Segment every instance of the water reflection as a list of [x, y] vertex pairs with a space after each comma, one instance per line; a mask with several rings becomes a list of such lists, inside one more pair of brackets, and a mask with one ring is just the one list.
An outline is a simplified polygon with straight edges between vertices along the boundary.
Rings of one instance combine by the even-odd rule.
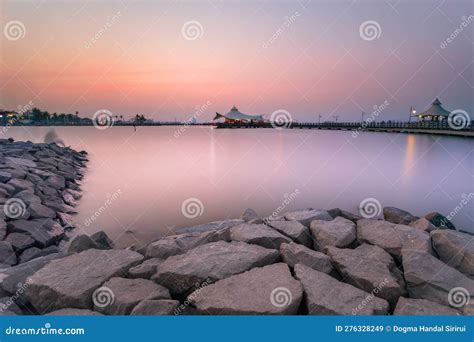
[[[300, 192], [288, 205], [286, 209], [340, 207], [356, 213], [360, 201], [368, 197], [375, 197], [385, 206], [394, 206], [406, 209], [419, 216], [432, 211], [448, 213], [459, 204], [462, 194], [472, 192], [472, 158], [465, 158], [472, 152], [473, 141], [469, 139], [381, 133], [362, 133], [355, 139], [346, 131], [288, 130], [277, 131], [269, 129], [227, 130], [188, 127], [177, 139], [174, 135], [176, 127], [140, 127], [135, 133], [130, 127], [115, 127], [102, 131], [90, 127], [57, 127], [57, 134], [71, 147], [90, 152], [90, 162], [83, 186], [84, 193], [78, 208], [80, 214], [74, 218], [87, 234], [103, 229], [119, 241], [119, 245], [135, 244], [170, 232], [171, 227], [190, 226], [214, 220], [239, 217], [241, 212], [248, 207], [254, 208], [261, 216], [269, 216], [283, 202], [285, 194], [292, 194], [297, 188]], [[18, 140], [42, 141], [48, 129], [43, 127], [29, 128], [12, 127], [6, 134]], [[181, 210], [182, 202], [189, 198], [199, 198], [204, 208], [202, 215], [194, 218], [185, 217]], [[471, 229], [474, 201], [452, 219], [454, 223], [466, 230]], [[109, 194], [115, 194], [119, 188], [122, 193], [92, 224], [87, 226], [83, 223], [101, 207]]]

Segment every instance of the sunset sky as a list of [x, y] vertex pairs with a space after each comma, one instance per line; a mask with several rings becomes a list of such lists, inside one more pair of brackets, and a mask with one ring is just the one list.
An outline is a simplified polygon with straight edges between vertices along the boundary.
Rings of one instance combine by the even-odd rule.
[[[14, 110], [32, 101], [35, 106], [53, 112], [80, 112], [81, 116], [90, 116], [100, 108], [128, 118], [138, 113], [157, 120], [189, 119], [198, 106], [211, 103], [198, 121], [210, 120], [216, 111], [226, 113], [234, 103], [242, 112], [250, 114], [269, 114], [278, 109], [288, 110], [295, 120], [317, 121], [319, 113], [326, 119], [339, 114], [339, 121], [359, 120], [361, 111], [372, 112], [375, 105], [389, 103], [377, 119], [406, 119], [411, 104], [420, 112], [438, 96], [448, 110], [463, 109], [472, 114], [473, 104], [473, 47], [474, 15], [471, 1], [423, 1], [419, 0], [383, 1], [222, 1], [218, 0], [186, 1], [0, 1], [1, 36], [0, 41], [0, 108]], [[379, 35], [372, 41], [361, 38], [360, 25], [367, 21], [375, 21], [380, 27]], [[19, 21], [25, 26], [24, 38], [9, 40], [5, 28], [10, 21]], [[197, 37], [186, 36], [182, 26], [191, 21], [197, 22]], [[455, 34], [464, 21], [465, 25], [462, 32]]]

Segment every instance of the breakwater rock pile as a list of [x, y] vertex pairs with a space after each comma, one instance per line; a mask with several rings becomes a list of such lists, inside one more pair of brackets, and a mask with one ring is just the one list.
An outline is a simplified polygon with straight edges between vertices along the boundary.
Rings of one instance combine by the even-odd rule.
[[[178, 234], [161, 238], [140, 249], [115, 249], [112, 242], [103, 231], [90, 236], [77, 235], [69, 239], [65, 231], [68, 222], [61, 216], [73, 213], [74, 204], [79, 198], [79, 183], [87, 160], [86, 155], [51, 144], [14, 143], [1, 141], [0, 146], [0, 188], [4, 209], [9, 199], [20, 198], [26, 205], [21, 217], [3, 217], [3, 250], [0, 254], [0, 313], [4, 315], [32, 314], [51, 315], [344, 315], [472, 315], [474, 311], [474, 240], [472, 235], [458, 231], [442, 214], [431, 213], [420, 218], [400, 209], [388, 207], [383, 209], [384, 219], [366, 218], [338, 209], [325, 210], [307, 209], [288, 212], [278, 217], [262, 218], [249, 208], [239, 218], [180, 229]], [[35, 226], [40, 221], [48, 224]]]

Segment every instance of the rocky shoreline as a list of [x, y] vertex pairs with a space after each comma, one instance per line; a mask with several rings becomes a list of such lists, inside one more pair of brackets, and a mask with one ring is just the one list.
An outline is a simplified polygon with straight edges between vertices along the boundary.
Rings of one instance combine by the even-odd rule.
[[472, 315], [474, 311], [474, 240], [472, 235], [458, 231], [447, 218], [438, 213], [431, 213], [420, 218], [400, 209], [389, 207], [383, 209], [384, 219], [367, 218], [338, 209], [324, 210], [306, 209], [289, 212], [263, 219], [249, 208], [239, 218], [180, 229], [177, 235], [163, 237], [138, 250], [114, 248], [112, 242], [103, 231], [89, 236], [69, 233], [73, 227], [71, 217], [76, 203], [80, 198], [80, 184], [87, 162], [87, 154], [52, 144], [37, 144], [0, 139], [0, 241], [0, 315], [315, 315]]

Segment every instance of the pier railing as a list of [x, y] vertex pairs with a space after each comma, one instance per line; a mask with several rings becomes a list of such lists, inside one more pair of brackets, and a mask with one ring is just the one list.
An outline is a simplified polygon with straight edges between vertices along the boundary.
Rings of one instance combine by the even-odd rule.
[[395, 130], [399, 131], [406, 130], [429, 130], [452, 131], [474, 131], [474, 121], [458, 124], [445, 121], [438, 122], [436, 121], [405, 122], [388, 121], [384, 122], [324, 122], [320, 123], [308, 122], [296, 122], [282, 123], [282, 124], [266, 122], [262, 123], [218, 123], [215, 125], [219, 128], [273, 128], [277, 127], [286, 128], [298, 128], [321, 129], [338, 129], [359, 131], [374, 130]]

